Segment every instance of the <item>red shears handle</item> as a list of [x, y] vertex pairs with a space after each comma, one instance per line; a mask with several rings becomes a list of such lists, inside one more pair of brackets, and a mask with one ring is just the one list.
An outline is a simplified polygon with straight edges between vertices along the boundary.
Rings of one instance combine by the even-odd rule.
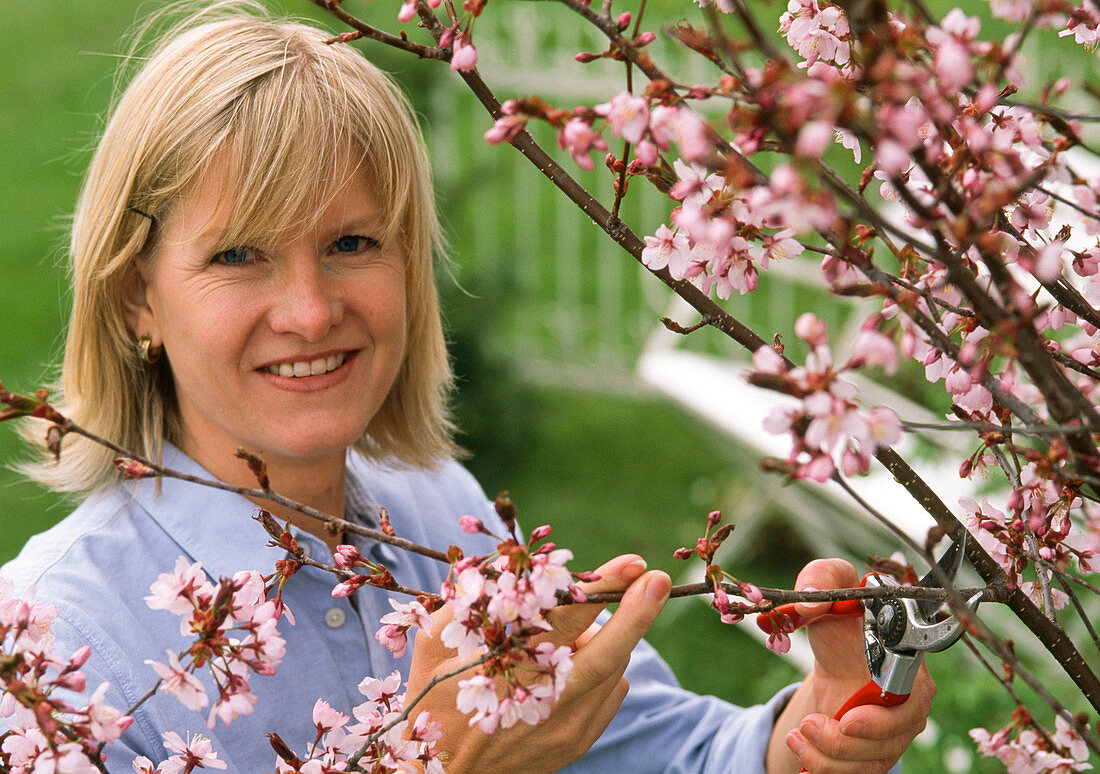
[[[766, 633], [771, 634], [778, 628], [778, 621], [783, 615], [791, 620], [794, 629], [800, 628], [808, 623], [811, 619], [806, 618], [796, 611], [794, 602], [776, 607], [772, 612], [759, 614], [756, 620], [758, 627]], [[840, 600], [832, 603], [831, 607], [823, 614], [813, 617], [812, 621], [825, 620], [835, 618], [859, 616], [863, 614], [863, 607], [859, 600]]]

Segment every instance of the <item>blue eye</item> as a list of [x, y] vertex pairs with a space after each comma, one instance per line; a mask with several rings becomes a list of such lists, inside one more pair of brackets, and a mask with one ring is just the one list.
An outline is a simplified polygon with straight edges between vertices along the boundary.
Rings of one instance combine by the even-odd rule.
[[244, 246], [239, 246], [225, 250], [214, 255], [212, 259], [212, 263], [219, 263], [231, 265], [238, 265], [248, 263], [256, 257], [254, 248]]
[[339, 238], [334, 242], [333, 247], [334, 251], [341, 253], [351, 253], [378, 247], [378, 241], [372, 238], [355, 235], [347, 235]]

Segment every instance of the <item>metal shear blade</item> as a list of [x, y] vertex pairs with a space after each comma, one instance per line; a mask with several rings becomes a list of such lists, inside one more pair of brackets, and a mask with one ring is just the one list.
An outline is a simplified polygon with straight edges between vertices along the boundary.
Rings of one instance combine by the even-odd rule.
[[[965, 531], [958, 542], [953, 541], [943, 555], [917, 585], [921, 588], [944, 588], [949, 585], [953, 585], [956, 578], [964, 556], [967, 537]], [[927, 620], [938, 610], [942, 607], [943, 603], [937, 600], [918, 600], [917, 608], [922, 619]]]

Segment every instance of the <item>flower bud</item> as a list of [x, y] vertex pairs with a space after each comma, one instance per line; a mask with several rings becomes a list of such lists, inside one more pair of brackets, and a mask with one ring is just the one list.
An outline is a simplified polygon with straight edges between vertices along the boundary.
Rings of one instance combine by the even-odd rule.
[[625, 30], [629, 26], [632, 19], [632, 14], [628, 11], [619, 15], [616, 20], [616, 25], [620, 31]]
[[61, 442], [66, 430], [60, 425], [54, 424], [47, 430], [46, 439], [46, 444], [48, 451], [54, 455], [55, 461], [59, 460], [61, 452]]
[[753, 584], [747, 583], [741, 583], [739, 587], [741, 596], [750, 602], [757, 604], [761, 603], [764, 599], [762, 593], [758, 587]]
[[395, 535], [395, 531], [390, 522], [388, 511], [380, 506], [378, 515], [379, 527], [383, 533], [391, 537]]
[[549, 536], [552, 532], [552, 527], [549, 525], [542, 525], [534, 529], [531, 534], [531, 541], [537, 541], [542, 540]]
[[337, 546], [337, 549], [333, 556], [335, 566], [341, 569], [348, 569], [363, 563], [363, 558], [357, 548], [352, 545], [342, 544]]
[[497, 513], [509, 529], [514, 529], [516, 522], [516, 509], [514, 504], [507, 491], [500, 493], [496, 499], [494, 506]]
[[475, 534], [484, 530], [482, 522], [472, 515], [464, 515], [459, 518], [460, 525], [463, 531], [468, 534]]
[[154, 477], [158, 474], [151, 467], [144, 463], [129, 457], [118, 457], [113, 460], [115, 465], [122, 473], [125, 479], [137, 479]]
[[354, 593], [370, 580], [366, 575], [356, 575], [337, 585], [332, 589], [331, 596], [338, 598], [342, 598], [347, 597]]

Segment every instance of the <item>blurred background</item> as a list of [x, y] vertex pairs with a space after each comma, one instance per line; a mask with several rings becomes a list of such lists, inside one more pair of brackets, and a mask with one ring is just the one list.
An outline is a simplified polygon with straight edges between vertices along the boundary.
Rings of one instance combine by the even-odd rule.
[[[764, 436], [759, 424], [769, 404], [743, 384], [744, 354], [706, 329], [684, 338], [669, 334], [658, 321], [665, 313], [686, 326], [697, 321], [671, 294], [610, 241], [511, 148], [489, 148], [480, 137], [492, 122], [446, 66], [367, 43], [355, 44], [405, 86], [424, 122], [435, 162], [437, 192], [453, 259], [439, 273], [459, 389], [456, 410], [471, 468], [489, 495], [509, 490], [527, 527], [550, 522], [558, 545], [574, 550], [574, 569], [590, 569], [617, 553], [637, 552], [678, 580], [698, 580], [703, 568], [671, 559], [672, 551], [700, 536], [708, 511], [720, 509], [738, 525], [722, 560], [728, 571], [761, 585], [790, 587], [800, 567], [813, 556], [843, 555], [862, 567], [868, 554], [887, 555], [897, 547], [882, 530], [829, 491], [787, 485], [757, 468], [761, 453], [784, 454], [780, 440]], [[7, 317], [0, 331], [0, 381], [14, 391], [29, 392], [52, 381], [68, 309], [64, 254], [69, 214], [113, 91], [115, 73], [133, 27], [162, 4], [119, 0], [110, 4], [26, 3], [6, 14], [5, 46], [0, 51], [0, 202], [0, 307]], [[579, 67], [572, 54], [603, 49], [594, 38], [572, 28], [564, 7], [511, 2], [478, 21], [479, 68], [502, 97], [537, 93], [560, 107], [603, 101], [622, 88], [621, 68]], [[649, 636], [687, 687], [742, 703], [758, 703], [800, 675], [799, 657], [775, 657], [743, 626], [724, 626], [701, 599], [673, 601]], [[1013, 706], [990, 679], [970, 679], [979, 668], [961, 646], [930, 659], [940, 689], [931, 726], [906, 757], [910, 771], [996, 771], [988, 761], [974, 761], [968, 728], [1005, 724]], [[829, 321], [833, 338], [841, 344], [861, 321], [860, 306], [828, 298], [819, 284], [813, 259], [762, 276], [758, 292], [729, 301], [727, 308], [766, 337], [782, 334], [794, 359], [802, 357], [790, 328], [797, 314], [810, 309]], [[62, 518], [72, 505], [0, 469], [0, 564], [14, 555], [28, 537]], [[892, 406], [910, 421], [941, 416], [947, 406], [926, 387], [920, 370], [904, 370], [895, 378], [865, 385], [871, 400]], [[635, 181], [622, 215], [640, 234], [653, 233], [669, 214], [667, 200]], [[960, 485], [938, 465], [958, 440], [936, 437], [911, 440], [907, 454], [951, 495]], [[921, 543], [927, 525], [881, 477], [865, 485]], [[352, 3], [347, 10], [392, 28], [397, 4]], [[305, 1], [268, 3], [278, 12], [319, 19], [322, 26], [340, 32]], [[685, 82], [711, 77], [677, 51], [667, 52]], [[11, 462], [23, 453], [12, 427], [1, 426], [0, 459]], [[609, 203], [610, 173], [600, 169], [577, 177]], [[782, 7], [775, 2], [760, 9], [765, 28], [773, 28]], [[1078, 74], [1095, 72], [1095, 56], [1073, 62]]]

